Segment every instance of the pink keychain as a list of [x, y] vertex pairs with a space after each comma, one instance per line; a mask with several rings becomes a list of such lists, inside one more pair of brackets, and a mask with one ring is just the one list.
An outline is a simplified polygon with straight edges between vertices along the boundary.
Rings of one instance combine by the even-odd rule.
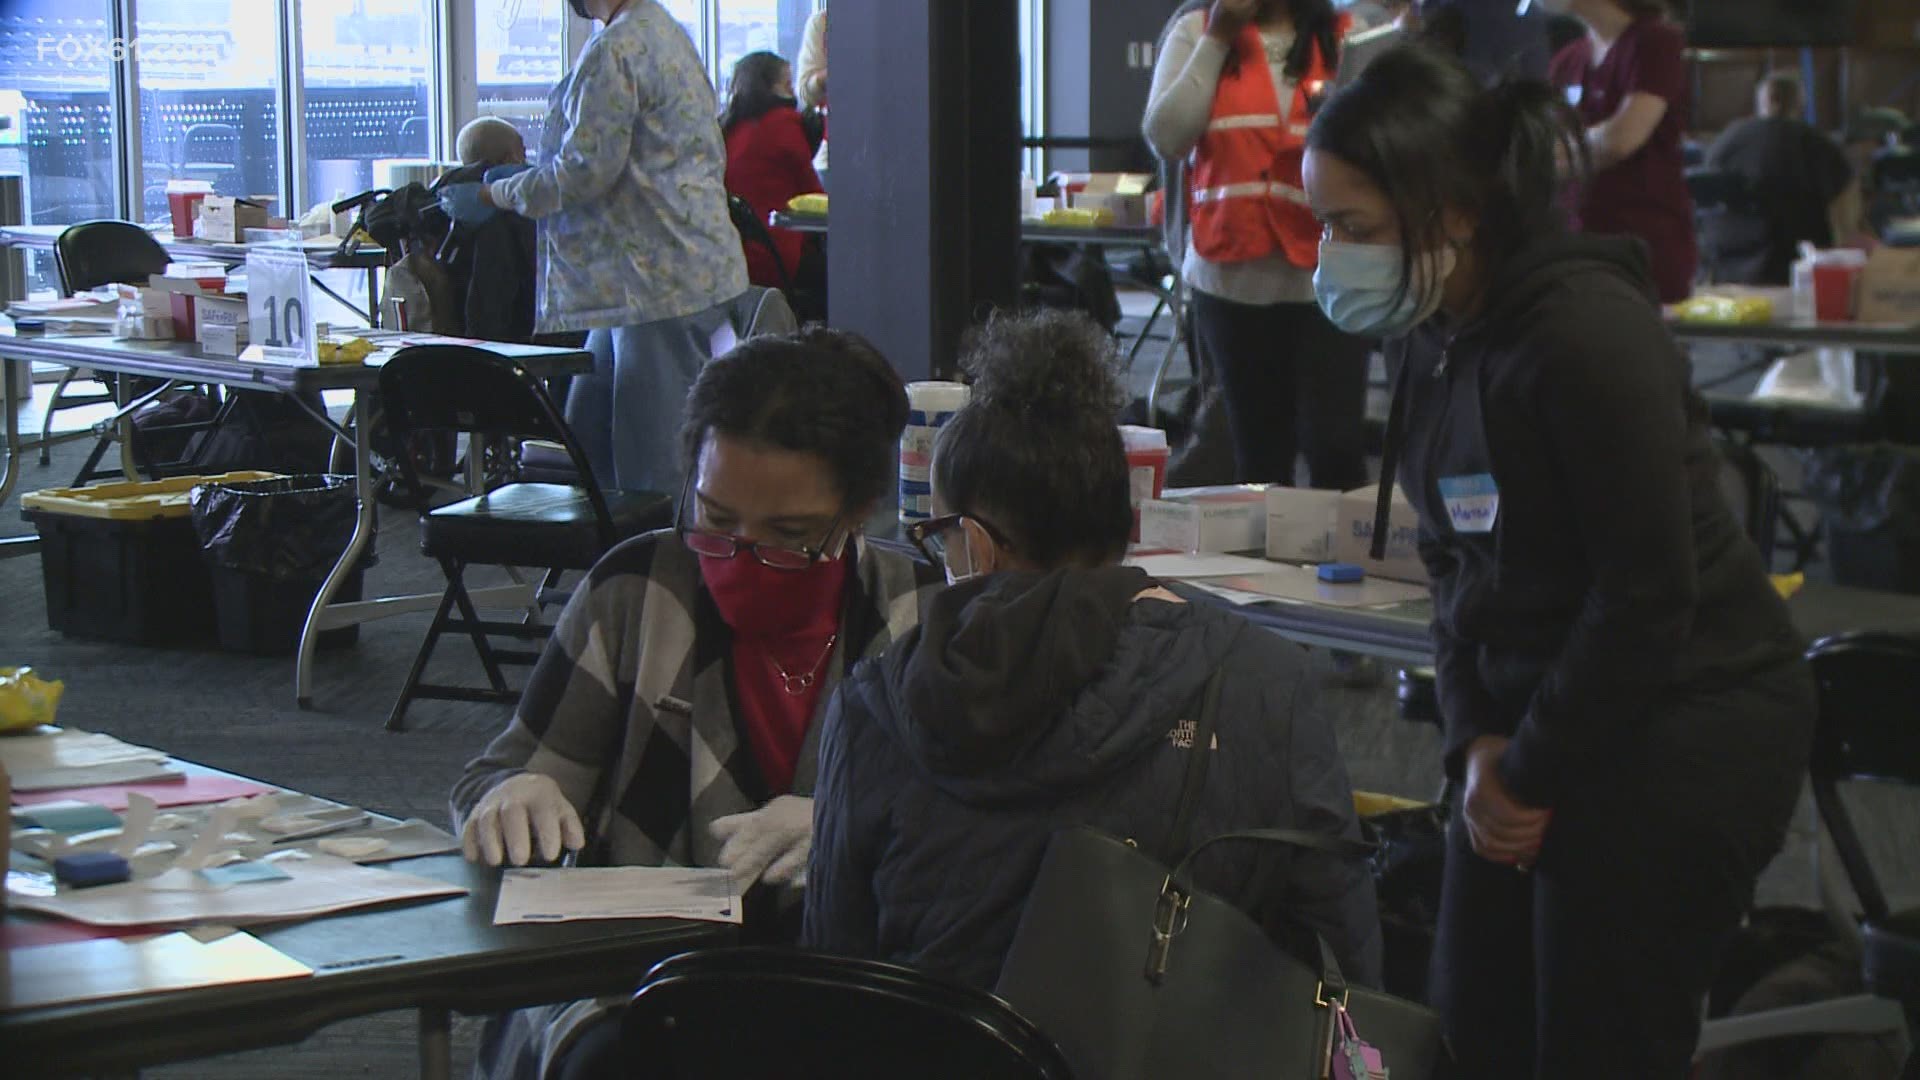
[[1331, 1074], [1334, 1080], [1390, 1080], [1390, 1075], [1378, 1050], [1361, 1040], [1351, 1015], [1344, 1006], [1335, 1003], [1334, 1008], [1337, 1017], [1333, 1045]]

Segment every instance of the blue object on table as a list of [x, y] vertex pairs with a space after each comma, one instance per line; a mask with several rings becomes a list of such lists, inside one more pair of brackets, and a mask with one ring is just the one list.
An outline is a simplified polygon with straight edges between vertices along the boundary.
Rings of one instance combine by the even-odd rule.
[[74, 834], [122, 827], [121, 817], [104, 806], [88, 803], [72, 805], [47, 804], [36, 807], [25, 807], [14, 810], [14, 821], [19, 824], [29, 824], [63, 834]]
[[132, 872], [128, 860], [116, 854], [105, 852], [87, 852], [57, 857], [53, 864], [55, 877], [60, 883], [79, 888], [129, 881]]
[[1326, 563], [1318, 566], [1317, 574], [1320, 581], [1332, 583], [1356, 583], [1364, 580], [1366, 575], [1364, 569], [1357, 565], [1345, 563]]

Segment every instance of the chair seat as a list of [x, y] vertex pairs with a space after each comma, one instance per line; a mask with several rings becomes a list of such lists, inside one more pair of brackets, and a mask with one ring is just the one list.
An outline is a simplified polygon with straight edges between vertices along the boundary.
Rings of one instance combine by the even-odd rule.
[[[605, 552], [586, 490], [559, 484], [519, 483], [506, 485], [487, 494], [435, 509], [422, 519], [422, 551], [432, 558], [449, 557], [465, 563], [581, 570], [591, 568]], [[672, 497], [655, 492], [608, 491], [604, 493], [618, 542], [672, 524]]]
[[1879, 996], [1905, 1002], [1920, 1002], [1920, 910], [1899, 913], [1882, 923], [1868, 923], [1863, 928], [1863, 968], [1866, 989]]

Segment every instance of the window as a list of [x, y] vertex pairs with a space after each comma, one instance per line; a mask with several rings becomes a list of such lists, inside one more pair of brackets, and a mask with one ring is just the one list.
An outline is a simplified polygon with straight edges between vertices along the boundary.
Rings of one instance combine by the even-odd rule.
[[142, 0], [137, 6], [136, 39], [142, 161], [139, 204], [144, 220], [166, 220], [165, 182], [174, 178], [208, 180], [217, 193], [229, 195], [274, 195], [280, 191], [280, 125], [275, 97], [279, 50], [275, 6], [254, 0]]
[[[0, 9], [0, 130], [0, 172], [21, 175], [24, 222], [60, 226], [97, 217], [116, 216], [115, 151], [106, 44], [111, 41], [106, 0], [16, 0]], [[43, 253], [28, 258], [29, 290], [37, 293], [58, 288], [51, 256]]]
[[301, 0], [300, 8], [304, 93], [306, 178], [296, 193], [302, 212], [308, 204], [356, 193], [375, 187], [374, 162], [387, 159], [432, 159], [430, 135], [431, 0]]
[[562, 79], [565, 60], [564, 34], [567, 9], [564, 0], [477, 0], [475, 21], [478, 115], [500, 117], [515, 125], [525, 137], [530, 160], [538, 160], [547, 110], [548, 93]]
[[662, 5], [687, 31], [703, 58], [708, 55], [708, 49], [703, 37], [702, 24], [702, 10], [710, 0], [661, 0]]
[[755, 51], [774, 52], [792, 63], [797, 62], [806, 22], [814, 8], [813, 0], [717, 0], [718, 47], [715, 56], [716, 86], [724, 97], [732, 69], [739, 59]]

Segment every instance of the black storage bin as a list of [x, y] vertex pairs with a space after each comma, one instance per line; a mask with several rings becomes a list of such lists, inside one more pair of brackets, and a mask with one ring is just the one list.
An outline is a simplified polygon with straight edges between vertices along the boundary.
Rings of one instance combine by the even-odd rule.
[[[195, 488], [191, 496], [192, 524], [199, 540], [197, 555], [210, 569], [217, 642], [223, 649], [260, 655], [276, 655], [294, 652], [314, 597], [351, 538], [358, 512], [351, 480], [342, 476], [309, 475], [227, 484], [210, 484]], [[345, 602], [361, 598], [364, 569], [373, 562], [370, 553], [345, 581], [334, 599]], [[357, 625], [324, 631], [317, 644], [324, 648], [350, 645], [358, 640]]]
[[191, 521], [185, 517], [138, 519], [95, 518], [25, 509], [22, 516], [38, 529], [48, 625], [51, 629], [71, 636], [140, 645], [165, 646], [202, 646], [212, 637], [214, 618], [209, 577]]
[[1920, 595], [1920, 448], [1891, 444], [1845, 446], [1810, 454], [1805, 480], [1806, 491], [1821, 511], [1828, 556], [1835, 584]]

